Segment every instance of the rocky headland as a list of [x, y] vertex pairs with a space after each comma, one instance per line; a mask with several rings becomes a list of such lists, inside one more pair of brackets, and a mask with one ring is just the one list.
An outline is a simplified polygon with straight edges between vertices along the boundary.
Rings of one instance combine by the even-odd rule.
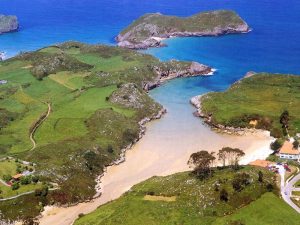
[[155, 88], [167, 81], [175, 78], [184, 77], [202, 76], [206, 76], [213, 75], [213, 74], [215, 70], [207, 65], [201, 64], [197, 62], [184, 62], [175, 60], [171, 60], [171, 61], [163, 63], [161, 65], [152, 67], [154, 71], [157, 75], [157, 77], [154, 81], [146, 83], [145, 84], [143, 89], [147, 91]]
[[211, 11], [199, 13], [192, 16], [183, 18], [181, 17], [164, 15], [157, 13], [146, 14], [139, 18], [126, 28], [115, 38], [118, 43], [118, 46], [133, 49], [146, 49], [152, 47], [161, 47], [166, 45], [161, 40], [172, 37], [190, 37], [213, 36], [217, 36], [227, 34], [242, 33], [246, 33], [250, 31], [250, 27], [248, 25], [236, 12], [229, 10], [218, 10], [214, 11]]
[[202, 111], [201, 103], [201, 99], [206, 97], [206, 95], [197, 95], [199, 96], [195, 96], [190, 99], [190, 103], [198, 110], [193, 113], [194, 116], [199, 117], [209, 126], [216, 131], [222, 133], [238, 135], [243, 135], [247, 133], [252, 133], [256, 132], [256, 129], [250, 128], [233, 127], [227, 126], [213, 122], [212, 118], [212, 114], [207, 114]]
[[19, 27], [19, 25], [18, 20], [16, 16], [11, 16], [1, 15], [0, 13], [0, 34], [6, 33], [9, 32], [17, 31]]
[[191, 102], [198, 110], [193, 115], [203, 118], [204, 122], [213, 128], [221, 132], [232, 134], [243, 134], [246, 132], [253, 132], [259, 130], [270, 131], [270, 135], [276, 138], [284, 137], [286, 134], [280, 119], [284, 112], [289, 115], [289, 136], [297, 135], [299, 127], [299, 115], [298, 111], [299, 99], [299, 92], [296, 91], [300, 81], [299, 76], [287, 74], [276, 74], [248, 72], [244, 77], [233, 84], [230, 88], [223, 92], [211, 92], [201, 96], [192, 97]]

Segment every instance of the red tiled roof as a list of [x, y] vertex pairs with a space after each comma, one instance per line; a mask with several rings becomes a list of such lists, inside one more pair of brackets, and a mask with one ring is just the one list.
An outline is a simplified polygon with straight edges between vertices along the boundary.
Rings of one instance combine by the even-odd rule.
[[279, 152], [281, 154], [285, 154], [298, 155], [299, 153], [299, 151], [298, 150], [293, 148], [293, 144], [291, 142], [287, 141], [285, 141]]

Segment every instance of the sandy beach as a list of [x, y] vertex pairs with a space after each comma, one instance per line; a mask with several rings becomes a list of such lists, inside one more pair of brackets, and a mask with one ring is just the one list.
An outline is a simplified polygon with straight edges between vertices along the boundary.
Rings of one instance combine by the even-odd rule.
[[238, 147], [244, 150], [246, 155], [241, 162], [245, 164], [256, 159], [264, 159], [270, 154], [269, 145], [272, 140], [268, 132], [262, 132], [248, 133], [242, 136], [218, 134], [202, 123], [200, 119], [192, 116], [192, 111], [195, 109], [186, 104], [187, 110], [182, 112], [170, 111], [161, 119], [148, 124], [146, 135], [126, 153], [126, 161], [118, 166], [110, 166], [101, 180], [101, 184], [103, 192], [101, 197], [89, 202], [66, 208], [52, 207], [46, 207], [43, 216], [40, 220], [40, 225], [68, 225], [73, 223], [80, 213], [86, 214], [95, 210], [98, 206], [106, 203], [119, 197], [134, 185], [155, 175], [163, 176], [182, 171], [188, 170], [187, 162], [191, 153], [204, 149], [210, 151], [217, 151], [224, 146]]

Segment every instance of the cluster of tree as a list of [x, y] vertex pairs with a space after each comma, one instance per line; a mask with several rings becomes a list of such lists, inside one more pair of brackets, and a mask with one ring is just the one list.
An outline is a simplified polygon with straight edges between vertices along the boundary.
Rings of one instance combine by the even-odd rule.
[[9, 182], [12, 178], [12, 176], [8, 174], [4, 175], [2, 176], [4, 177], [2, 177], [5, 182]]
[[189, 165], [194, 167], [194, 168], [193, 172], [201, 179], [207, 178], [207, 177], [211, 176], [212, 172], [211, 167], [213, 164], [216, 158], [214, 157], [214, 153], [210, 153], [207, 151], [202, 150], [202, 151], [197, 152], [192, 154], [188, 162]]
[[285, 136], [289, 135], [288, 134], [289, 122], [290, 118], [289, 113], [286, 109], [281, 115], [280, 117], [280, 121], [279, 119], [281, 126], [282, 124], [283, 134]]
[[270, 144], [270, 148], [275, 152], [276, 152], [281, 148], [283, 143], [280, 139], [276, 139], [275, 141]]
[[21, 177], [19, 182], [13, 182], [12, 187], [11, 185], [12, 190], [16, 190], [19, 189], [21, 183], [21, 185], [27, 185], [33, 183], [37, 183], [39, 181], [39, 177], [35, 176], [25, 176]]
[[[31, 183], [37, 183], [39, 181], [39, 177], [37, 176], [24, 176], [19, 179], [21, 180], [17, 182], [13, 182], [11, 187], [13, 191], [14, 190], [20, 189], [19, 188], [21, 183], [21, 185], [27, 185]], [[8, 182], [12, 180], [12, 176], [10, 175], [3, 175], [3, 180], [6, 182]]]
[[217, 155], [218, 155], [218, 159], [222, 162], [223, 167], [228, 166], [232, 167], [233, 168], [238, 169], [240, 160], [245, 154], [241, 149], [235, 148], [225, 147], [220, 150], [219, 151]]
[[[202, 150], [191, 155], [188, 161], [188, 165], [192, 166], [194, 168], [193, 172], [200, 178], [203, 179], [211, 176], [212, 175], [212, 171], [211, 167], [213, 166], [216, 159], [215, 154], [214, 152], [210, 153], [208, 151]], [[225, 147], [218, 151], [218, 159], [222, 162], [223, 166], [223, 167], [228, 166], [233, 167], [231, 168], [238, 169], [239, 167], [239, 163], [240, 159], [246, 154], [243, 151], [237, 148], [236, 148]]]

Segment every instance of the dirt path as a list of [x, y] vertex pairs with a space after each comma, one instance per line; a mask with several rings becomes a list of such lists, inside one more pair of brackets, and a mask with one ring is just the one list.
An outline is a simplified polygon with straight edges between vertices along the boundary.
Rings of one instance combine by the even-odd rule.
[[5, 181], [0, 178], [0, 183], [1, 183], [5, 186], [10, 187], [10, 185], [8, 185]]
[[[34, 193], [36, 191], [27, 191], [29, 192], [25, 192], [11, 197], [0, 199], [0, 203], [2, 201], [5, 201], [15, 199], [22, 196]], [[57, 190], [59, 188], [50, 188], [49, 191]]]
[[30, 139], [33, 145], [31, 149], [29, 150], [31, 151], [35, 149], [36, 147], [36, 141], [34, 139], [34, 134], [35, 132], [38, 128], [47, 118], [50, 114], [51, 110], [51, 103], [46, 103], [48, 107], [48, 110], [46, 115], [43, 119], [38, 122], [32, 130], [30, 134]]

